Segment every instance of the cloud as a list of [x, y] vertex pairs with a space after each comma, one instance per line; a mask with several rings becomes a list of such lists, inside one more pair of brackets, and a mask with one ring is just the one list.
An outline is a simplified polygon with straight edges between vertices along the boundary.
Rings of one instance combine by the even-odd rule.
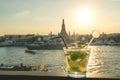
[[18, 12], [12, 16], [12, 19], [16, 21], [20, 21], [18, 20], [25, 21], [25, 20], [30, 21], [35, 23], [39, 23], [42, 22], [40, 23], [45, 22], [52, 21], [50, 20], [54, 18], [50, 16], [42, 16], [38, 14], [37, 14], [34, 12], [32, 12], [28, 10], [23, 10], [25, 11]]
[[16, 14], [15, 15], [16, 18], [23, 17], [27, 17], [32, 15], [30, 11], [22, 11]]

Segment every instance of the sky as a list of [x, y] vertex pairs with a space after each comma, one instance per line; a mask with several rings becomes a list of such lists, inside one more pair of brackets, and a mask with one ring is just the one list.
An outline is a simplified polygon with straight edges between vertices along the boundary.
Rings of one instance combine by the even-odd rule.
[[65, 21], [65, 24], [67, 33], [70, 31], [71, 34], [75, 32], [75, 33], [84, 34], [89, 34], [94, 30], [98, 30], [101, 34], [102, 32], [107, 33], [120, 33], [120, 0], [0, 0], [0, 35], [11, 34], [37, 34], [46, 35], [50, 33], [51, 31], [53, 34], [57, 34], [61, 31], [62, 19], [66, 20]]

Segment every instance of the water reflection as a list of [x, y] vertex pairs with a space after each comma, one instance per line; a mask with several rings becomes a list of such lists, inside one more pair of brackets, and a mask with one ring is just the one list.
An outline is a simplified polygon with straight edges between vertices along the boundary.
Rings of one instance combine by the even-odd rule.
[[120, 68], [119, 65], [120, 67], [119, 61], [120, 63], [120, 53], [119, 55], [120, 51], [120, 49], [119, 51], [120, 47], [118, 46], [113, 46], [115, 47], [111, 46], [91, 46], [92, 50], [91, 56], [90, 57], [90, 61], [88, 67], [88, 73], [92, 73], [90, 72], [94, 73], [98, 73], [113, 74], [119, 74], [120, 72]]

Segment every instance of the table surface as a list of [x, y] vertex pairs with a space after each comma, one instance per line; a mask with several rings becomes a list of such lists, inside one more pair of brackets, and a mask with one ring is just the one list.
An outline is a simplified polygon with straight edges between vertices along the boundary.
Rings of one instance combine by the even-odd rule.
[[[73, 80], [75, 79], [73, 78], [68, 77], [66, 72], [46, 72], [32, 71], [0, 71], [0, 80], [69, 80], [67, 79], [72, 80]], [[117, 80], [120, 79], [120, 74], [116, 74], [115, 76], [108, 74], [98, 74], [94, 73], [96, 74], [92, 74], [88, 73], [86, 78], [83, 78], [79, 79], [81, 78], [78, 79], [78, 78], [74, 80]]]

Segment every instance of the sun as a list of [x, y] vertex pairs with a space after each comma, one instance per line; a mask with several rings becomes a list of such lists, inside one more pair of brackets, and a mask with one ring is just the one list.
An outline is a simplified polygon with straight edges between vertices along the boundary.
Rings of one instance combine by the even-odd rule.
[[92, 15], [91, 11], [87, 8], [83, 8], [78, 12], [77, 17], [78, 22], [82, 25], [87, 25], [91, 24], [93, 16]]

